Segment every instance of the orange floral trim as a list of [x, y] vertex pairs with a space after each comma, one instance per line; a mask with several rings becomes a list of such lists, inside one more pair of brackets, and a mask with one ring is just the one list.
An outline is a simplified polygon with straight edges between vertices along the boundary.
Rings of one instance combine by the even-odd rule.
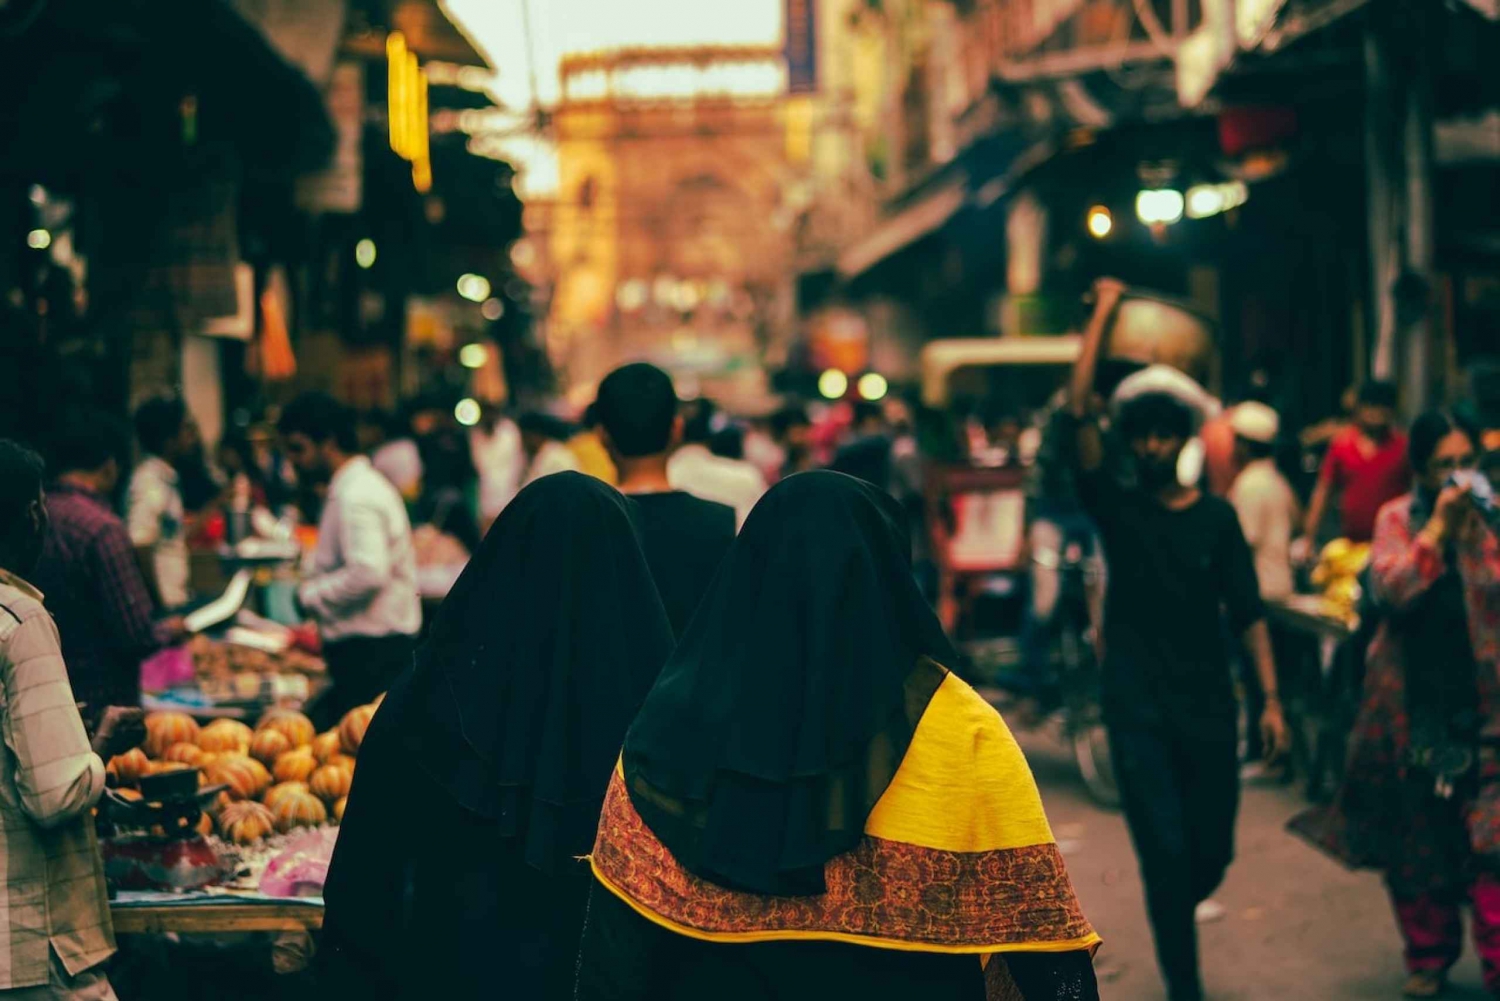
[[617, 771], [607, 792], [592, 866], [602, 882], [639, 911], [684, 934], [720, 940], [759, 940], [781, 938], [824, 938], [892, 948], [981, 953], [1022, 949], [1042, 951], [1092, 948], [1099, 940], [1081, 911], [1056, 844], [971, 853], [936, 850], [867, 836], [855, 849], [830, 861], [825, 868], [826, 894], [809, 897], [775, 897], [732, 891], [700, 879], [683, 869], [639, 817]]

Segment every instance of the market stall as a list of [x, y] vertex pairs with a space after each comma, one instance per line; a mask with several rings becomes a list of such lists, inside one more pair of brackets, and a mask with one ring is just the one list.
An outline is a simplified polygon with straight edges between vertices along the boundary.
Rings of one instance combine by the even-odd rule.
[[1285, 599], [1267, 603], [1284, 690], [1283, 702], [1293, 730], [1293, 763], [1306, 777], [1306, 792], [1310, 799], [1322, 800], [1341, 778], [1347, 738], [1357, 711], [1362, 674], [1362, 652], [1353, 641], [1359, 630], [1360, 575], [1368, 562], [1369, 548], [1337, 539], [1323, 550], [1309, 580], [1317, 592], [1291, 595]]
[[247, 895], [184, 894], [125, 892], [110, 901], [114, 931], [118, 935], [204, 934], [216, 935], [261, 932], [291, 932], [316, 930], [322, 926], [323, 910], [322, 896], [305, 898], [276, 898]]
[[252, 726], [226, 717], [202, 725], [188, 712], [160, 711], [147, 714], [144, 744], [110, 759], [106, 767], [109, 787], [97, 813], [116, 934], [233, 936], [265, 932], [301, 935], [322, 925], [322, 892], [363, 736], [377, 708], [374, 703], [351, 710], [336, 728], [318, 735], [309, 719], [295, 710], [271, 709]]
[[296, 541], [252, 538], [218, 551], [222, 584], [219, 595], [185, 617], [184, 624], [194, 638], [188, 644], [156, 654], [142, 665], [140, 683], [143, 707], [149, 710], [182, 710], [200, 717], [256, 718], [269, 707], [304, 708], [327, 686], [325, 666], [320, 656], [320, 642], [315, 628], [299, 624], [294, 597], [302, 548]]

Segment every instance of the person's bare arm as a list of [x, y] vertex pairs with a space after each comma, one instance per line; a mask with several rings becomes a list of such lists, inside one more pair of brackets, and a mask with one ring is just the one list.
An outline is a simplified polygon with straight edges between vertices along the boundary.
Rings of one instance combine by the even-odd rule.
[[1282, 711], [1276, 670], [1269, 630], [1266, 620], [1262, 618], [1253, 623], [1244, 633], [1242, 638], [1246, 654], [1253, 660], [1265, 702], [1265, 710], [1259, 723], [1268, 760], [1275, 760], [1289, 749], [1289, 735]]
[[1117, 280], [1105, 278], [1096, 282], [1094, 311], [1085, 329], [1079, 358], [1074, 367], [1069, 388], [1069, 412], [1079, 420], [1077, 428], [1076, 461], [1079, 468], [1085, 471], [1097, 470], [1103, 463], [1103, 442], [1097, 426], [1088, 419], [1093, 403], [1095, 381], [1104, 340], [1115, 311], [1125, 291], [1125, 286]]
[[1311, 542], [1317, 538], [1330, 500], [1332, 488], [1330, 478], [1326, 475], [1320, 475], [1309, 502], [1304, 523], [1303, 536]]

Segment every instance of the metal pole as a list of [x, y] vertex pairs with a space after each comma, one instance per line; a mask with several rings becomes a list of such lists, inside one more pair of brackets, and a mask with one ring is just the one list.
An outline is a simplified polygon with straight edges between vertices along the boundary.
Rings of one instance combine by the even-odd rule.
[[1393, 377], [1396, 363], [1394, 305], [1390, 292], [1394, 278], [1395, 238], [1391, 152], [1393, 127], [1391, 123], [1394, 88], [1390, 73], [1390, 55], [1385, 20], [1386, 6], [1377, 3], [1371, 6], [1365, 32], [1365, 146], [1368, 237], [1370, 265], [1370, 328], [1372, 332], [1369, 370], [1355, 373], [1357, 383], [1369, 378], [1388, 379]]
[[1409, 67], [1403, 104], [1404, 126], [1405, 217], [1404, 222], [1405, 272], [1420, 279], [1427, 296], [1419, 309], [1410, 306], [1402, 311], [1403, 397], [1410, 412], [1416, 413], [1429, 406], [1434, 388], [1432, 381], [1436, 326], [1433, 321], [1435, 286], [1434, 216], [1432, 183], [1433, 165], [1433, 141], [1429, 21], [1420, 9], [1409, 9], [1409, 31], [1403, 33], [1409, 44]]

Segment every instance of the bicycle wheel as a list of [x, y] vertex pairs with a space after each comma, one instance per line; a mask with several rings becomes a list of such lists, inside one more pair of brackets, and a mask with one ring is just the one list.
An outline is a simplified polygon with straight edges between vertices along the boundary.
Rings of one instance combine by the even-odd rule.
[[1094, 723], [1082, 727], [1072, 732], [1072, 742], [1075, 759], [1089, 795], [1101, 808], [1116, 809], [1120, 804], [1120, 796], [1109, 748], [1107, 734], [1102, 724]]

